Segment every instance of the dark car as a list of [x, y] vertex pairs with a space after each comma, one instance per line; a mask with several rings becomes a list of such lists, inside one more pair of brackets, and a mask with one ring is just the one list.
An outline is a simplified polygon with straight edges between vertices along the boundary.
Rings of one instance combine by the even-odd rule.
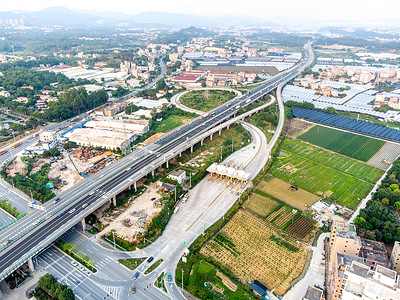
[[138, 272], [136, 272], [133, 277], [134, 281], [135, 280], [139, 277], [140, 273]]
[[148, 258], [147, 262], [150, 263], [152, 261], [153, 261], [154, 258], [152, 256]]

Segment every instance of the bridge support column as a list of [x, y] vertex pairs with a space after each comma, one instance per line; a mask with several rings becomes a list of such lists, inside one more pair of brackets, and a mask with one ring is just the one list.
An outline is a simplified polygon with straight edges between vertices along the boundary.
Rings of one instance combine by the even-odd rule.
[[33, 262], [32, 258], [29, 258], [28, 261], [29, 270], [32, 272], [35, 271], [34, 263]]
[[193, 153], [193, 144], [191, 147], [191, 153]]
[[167, 159], [166, 163], [166, 167], [168, 170], [169, 166], [169, 161]]
[[202, 139], [201, 142], [201, 146], [203, 146], [204, 139]]
[[228, 130], [230, 128], [230, 124], [228, 124], [227, 127]]
[[155, 175], [155, 170], [152, 170], [152, 177], [156, 176]]
[[115, 195], [112, 199], [113, 200], [113, 204], [116, 208], [117, 204], [116, 201], [116, 197]]
[[222, 129], [219, 129], [219, 135], [221, 135], [222, 131]]
[[137, 186], [136, 182], [134, 182], [134, 187], [136, 193], [137, 191]]
[[180, 152], [179, 155], [179, 157], [182, 157], [182, 152]]
[[211, 134], [210, 136], [210, 140], [211, 142], [213, 138], [213, 134]]
[[83, 231], [85, 234], [86, 223], [85, 222], [85, 218], [83, 218], [81, 222], [82, 224]]

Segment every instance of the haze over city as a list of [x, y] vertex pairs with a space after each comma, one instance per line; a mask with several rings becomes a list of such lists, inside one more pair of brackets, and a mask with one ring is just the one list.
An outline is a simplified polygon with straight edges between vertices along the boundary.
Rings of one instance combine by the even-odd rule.
[[0, 6], [0, 11], [37, 11], [41, 9], [56, 6], [63, 6], [76, 11], [119, 12], [126, 14], [135, 14], [152, 11], [185, 14], [198, 14], [206, 17], [227, 16], [235, 16], [241, 18], [254, 18], [258, 21], [271, 21], [281, 24], [300, 24], [310, 26], [330, 23], [335, 24], [342, 22], [346, 24], [359, 25], [365, 24], [372, 25], [400, 25], [400, 19], [397, 12], [398, 4], [397, 0], [386, 0], [378, 2], [370, 0], [365, 1], [359, 0], [350, 1], [342, 0], [334, 0], [322, 1], [313, 0], [297, 1], [293, 0], [279, 1], [267, 1], [251, 0], [246, 2], [225, 0], [219, 1], [205, 0], [200, 3], [195, 1], [174, 0], [166, 2], [161, 0], [149, 1], [137, 1], [119, 0], [111, 2], [90, 0], [86, 1], [73, 0], [69, 1], [50, 1], [46, 0], [30, 1], [20, 1], [4, 1]]

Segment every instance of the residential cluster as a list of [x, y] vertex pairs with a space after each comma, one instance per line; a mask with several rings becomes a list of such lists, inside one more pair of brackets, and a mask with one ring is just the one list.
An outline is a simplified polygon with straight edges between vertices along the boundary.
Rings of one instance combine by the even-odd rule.
[[400, 270], [400, 242], [395, 242], [390, 258], [384, 243], [361, 238], [357, 234], [355, 226], [341, 221], [334, 221], [332, 225], [328, 250], [326, 255], [327, 261], [327, 299], [330, 300], [343, 299], [341, 300], [361, 298], [362, 299], [400, 299], [400, 276], [398, 273]]

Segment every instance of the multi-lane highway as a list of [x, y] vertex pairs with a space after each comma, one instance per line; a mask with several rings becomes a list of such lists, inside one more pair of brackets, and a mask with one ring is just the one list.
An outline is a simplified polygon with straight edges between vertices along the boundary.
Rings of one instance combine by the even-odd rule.
[[[35, 217], [28, 216], [13, 225], [17, 230], [18, 235], [13, 235], [10, 230], [0, 233], [0, 238], [3, 248], [0, 253], [0, 281], [14, 269], [53, 241], [56, 233], [60, 235], [68, 229], [66, 225], [90, 213], [114, 195], [111, 191], [126, 188], [127, 184], [131, 183], [147, 174], [148, 167], [163, 160], [166, 155], [177, 154], [183, 149], [186, 143], [225, 121], [237, 113], [240, 108], [244, 107], [273, 90], [279, 85], [284, 83], [293, 78], [306, 66], [311, 62], [310, 45], [307, 45], [305, 53], [305, 58], [300, 64], [290, 70], [276, 76], [264, 84], [233, 100], [211, 111], [205, 116], [197, 118], [176, 129], [150, 144], [144, 149], [138, 150], [116, 163], [113, 167], [93, 176], [91, 181], [84, 181], [63, 195], [59, 204], [48, 204], [47, 219], [43, 218], [45, 212], [37, 212]], [[36, 223], [39, 214], [41, 214], [40, 222]]]

